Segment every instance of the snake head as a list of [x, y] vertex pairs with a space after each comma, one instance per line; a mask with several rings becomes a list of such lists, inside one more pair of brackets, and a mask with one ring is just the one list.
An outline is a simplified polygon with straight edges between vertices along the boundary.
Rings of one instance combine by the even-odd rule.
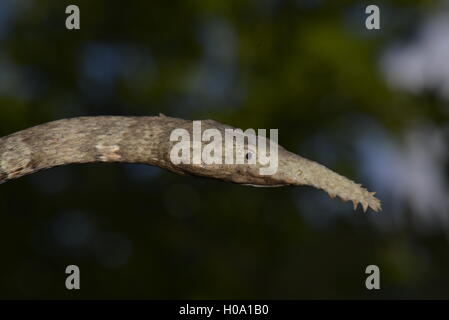
[[346, 201], [352, 201], [355, 210], [360, 203], [365, 212], [369, 208], [379, 212], [381, 208], [381, 203], [373, 194], [361, 186], [348, 179], [317, 163], [290, 152], [278, 145], [277, 140], [277, 131], [270, 130], [270, 139], [266, 137], [266, 132], [244, 131], [227, 126], [211, 120], [200, 122], [195, 134], [195, 120], [192, 128], [183, 128], [185, 144], [180, 150], [171, 143], [170, 158], [173, 163], [173, 154], [178, 154], [182, 148], [185, 157], [182, 162], [178, 160], [173, 167], [173, 171], [180, 170], [185, 173], [206, 177], [216, 178], [230, 182], [259, 187], [269, 187], [291, 185], [307, 185], [326, 191], [332, 198], [337, 196]]

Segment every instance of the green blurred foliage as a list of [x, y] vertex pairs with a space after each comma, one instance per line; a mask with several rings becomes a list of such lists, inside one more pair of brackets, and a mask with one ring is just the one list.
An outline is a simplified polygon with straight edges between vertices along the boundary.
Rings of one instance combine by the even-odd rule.
[[[8, 59], [16, 68], [11, 77], [15, 94], [0, 93], [1, 136], [41, 123], [64, 117], [107, 114], [124, 115], [155, 115], [159, 113], [193, 119], [210, 118], [242, 128], [279, 128], [281, 145], [299, 153], [303, 142], [317, 133], [339, 131], [359, 116], [370, 118], [396, 134], [421, 118], [436, 123], [447, 123], [442, 102], [431, 96], [412, 96], [389, 89], [379, 73], [377, 60], [382, 50], [392, 39], [407, 37], [426, 12], [433, 9], [438, 2], [423, 1], [380, 2], [383, 10], [390, 11], [380, 32], [364, 31], [364, 6], [357, 1], [153, 1], [63, 1], [28, 1], [0, 45], [0, 59]], [[300, 192], [319, 193], [305, 188], [252, 188], [192, 177], [181, 177], [156, 169], [142, 179], [129, 174], [131, 167], [123, 165], [94, 164], [51, 169], [0, 186], [0, 250], [2, 254], [0, 269], [0, 298], [385, 298], [449, 298], [449, 262], [446, 237], [441, 233], [422, 234], [406, 224], [393, 232], [378, 230], [366, 217], [375, 213], [352, 212], [351, 205], [336, 203], [341, 210], [351, 212], [328, 227], [319, 228], [308, 223], [295, 199]], [[86, 51], [93, 44], [124, 48], [125, 70], [119, 71], [104, 94], [102, 85], [86, 77], [83, 63]], [[55, 220], [67, 211], [81, 211], [94, 230], [88, 241], [76, 246], [58, 243]], [[382, 274], [382, 290], [373, 293], [365, 289], [365, 267], [370, 264], [380, 265]], [[81, 269], [81, 290], [76, 292], [65, 290], [65, 266], [76, 263]], [[74, 3], [81, 8], [81, 31], [65, 30], [65, 6]], [[336, 170], [351, 177], [357, 176], [356, 165], [345, 156], [337, 164]], [[222, 73], [229, 77], [221, 94], [211, 94], [212, 81]], [[124, 264], [110, 267], [106, 260], [121, 252], [121, 247], [130, 248]], [[348, 142], [343, 141], [335, 149], [345, 150]], [[328, 216], [334, 212], [316, 212]], [[145, 170], [139, 167], [138, 176]]]

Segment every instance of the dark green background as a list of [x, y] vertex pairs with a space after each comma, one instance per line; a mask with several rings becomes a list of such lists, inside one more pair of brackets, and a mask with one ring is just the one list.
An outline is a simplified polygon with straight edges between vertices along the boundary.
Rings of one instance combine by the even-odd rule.
[[[0, 136], [48, 121], [75, 116], [114, 115], [167, 115], [192, 119], [212, 119], [241, 128], [279, 128], [279, 143], [290, 150], [318, 161], [363, 184], [387, 198], [362, 172], [356, 149], [357, 138], [373, 123], [396, 138], [417, 122], [423, 121], [439, 128], [448, 122], [447, 103], [432, 91], [415, 95], [389, 88], [379, 70], [379, 56], [392, 41], [412, 39], [424, 16], [437, 9], [438, 1], [376, 1], [381, 9], [381, 31], [365, 30], [364, 1], [283, 1], [265, 0], [211, 1], [207, 0], [171, 1], [4, 1], [0, 9]], [[92, 164], [52, 169], [0, 185], [0, 298], [388, 298], [449, 298], [449, 253], [445, 225], [424, 231], [413, 220], [413, 207], [405, 205], [400, 210], [387, 200], [381, 213], [353, 211], [351, 204], [329, 199], [325, 194], [307, 187], [253, 188], [193, 177], [183, 177], [151, 167], [114, 164]], [[76, 3], [81, 9], [81, 30], [71, 32], [65, 28], [65, 6]], [[65, 290], [65, 267], [73, 263], [81, 268], [81, 291]], [[365, 268], [374, 263], [381, 269], [381, 291], [368, 291], [365, 287]], [[376, 153], [375, 141], [364, 141]], [[400, 224], [389, 219], [400, 216]], [[384, 227], [375, 222], [382, 218]]]

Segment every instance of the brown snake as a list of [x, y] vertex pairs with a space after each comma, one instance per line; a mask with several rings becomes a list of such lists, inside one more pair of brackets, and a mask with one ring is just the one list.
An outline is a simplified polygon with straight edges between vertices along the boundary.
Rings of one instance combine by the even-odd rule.
[[[292, 153], [279, 146], [278, 153], [278, 168], [276, 173], [271, 175], [261, 175], [259, 171], [260, 164], [174, 164], [170, 159], [170, 151], [174, 144], [170, 139], [170, 133], [177, 128], [183, 128], [190, 132], [192, 131], [192, 121], [160, 115], [156, 117], [132, 117], [110, 116], [83, 117], [54, 121], [20, 131], [0, 139], [0, 183], [48, 168], [74, 163], [111, 162], [139, 163], [157, 166], [181, 174], [190, 174], [214, 178], [234, 183], [258, 186], [307, 185], [324, 190], [332, 197], [338, 196], [345, 201], [352, 201], [355, 209], [360, 203], [365, 211], [368, 207], [378, 212], [381, 208], [381, 202], [370, 192], [352, 181], [315, 162]], [[230, 127], [211, 120], [203, 120], [202, 125], [203, 129], [215, 128], [221, 132]]]

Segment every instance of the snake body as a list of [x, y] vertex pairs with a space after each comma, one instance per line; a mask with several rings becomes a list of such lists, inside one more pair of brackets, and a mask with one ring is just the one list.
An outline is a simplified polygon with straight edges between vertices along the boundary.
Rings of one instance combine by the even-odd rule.
[[[257, 186], [308, 185], [324, 190], [332, 197], [337, 196], [346, 201], [352, 201], [355, 209], [360, 203], [365, 211], [370, 207], [377, 212], [381, 207], [380, 201], [370, 192], [359, 185], [319, 164], [292, 153], [279, 146], [279, 168], [274, 175], [260, 175], [259, 165], [237, 164], [174, 164], [170, 159], [170, 151], [174, 144], [170, 139], [170, 133], [175, 129], [182, 128], [192, 133], [192, 121], [160, 115], [155, 117], [134, 117], [112, 116], [82, 117], [53, 121], [23, 130], [4, 137], [0, 139], [0, 183], [52, 167], [75, 163], [112, 162], [139, 163], [157, 166], [179, 174], [190, 174], [218, 179], [241, 184]], [[202, 120], [203, 129], [215, 129], [222, 132], [231, 127], [212, 120]]]

